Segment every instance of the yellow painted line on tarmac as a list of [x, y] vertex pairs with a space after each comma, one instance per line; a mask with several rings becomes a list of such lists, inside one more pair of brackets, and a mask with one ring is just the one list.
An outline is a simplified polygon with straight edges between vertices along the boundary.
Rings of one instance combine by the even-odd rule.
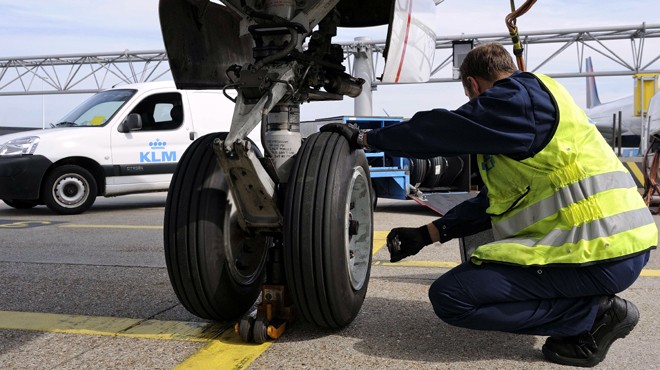
[[232, 328], [227, 328], [221, 325], [207, 323], [147, 320], [107, 317], [9, 311], [0, 311], [0, 329], [9, 330], [22, 330], [72, 334], [139, 338], [157, 340], [167, 340], [209, 343], [178, 365], [177, 369], [243, 369], [248, 366], [269, 347], [272, 341], [259, 345], [244, 343]]
[[373, 255], [374, 255], [381, 249], [386, 245], [386, 237], [389, 232], [387, 231], [374, 231], [373, 240], [372, 256]]
[[244, 369], [272, 345], [272, 340], [259, 345], [244, 343], [233, 330], [226, 330], [218, 340], [214, 340], [179, 364], [175, 369]]
[[135, 319], [104, 317], [41, 313], [6, 311], [0, 311], [0, 329], [40, 331], [73, 334], [96, 335], [114, 336], [118, 333], [131, 327], [139, 324], [140, 320]]
[[107, 225], [109, 224], [102, 225], [80, 224], [66, 224], [58, 226], [61, 228], [87, 228], [110, 229], [163, 229], [163, 226], [141, 225]]
[[377, 261], [373, 262], [373, 266], [379, 266], [402, 267], [410, 267], [433, 268], [452, 268], [458, 266], [458, 263], [453, 262], [433, 261], [416, 261], [413, 260], [409, 261], [401, 261], [394, 263], [387, 262], [383, 261]]
[[198, 342], [207, 342], [213, 340], [219, 336], [225, 331], [234, 331], [226, 329], [223, 325], [194, 322], [163, 321], [157, 320], [147, 320], [142, 322], [138, 325], [122, 331], [118, 335], [126, 337], [161, 340], [187, 341]]
[[660, 270], [648, 269], [643, 269], [640, 274], [640, 276], [651, 277], [660, 277]]
[[71, 334], [127, 337], [162, 340], [171, 340], [201, 342], [207, 342], [219, 336], [226, 329], [216, 324], [192, 322], [163, 321], [108, 317], [27, 312], [7, 311], [0, 311], [0, 329], [40, 331], [49, 332]]

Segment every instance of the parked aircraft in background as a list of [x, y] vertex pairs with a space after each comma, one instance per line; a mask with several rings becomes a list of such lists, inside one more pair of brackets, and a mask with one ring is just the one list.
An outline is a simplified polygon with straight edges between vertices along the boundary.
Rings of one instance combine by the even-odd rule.
[[[613, 130], [613, 118], [616, 114], [617, 126], [618, 129], [618, 116], [621, 111], [621, 125], [622, 147], [638, 147], [640, 143], [642, 117], [634, 117], [633, 111], [634, 97], [631, 95], [609, 102], [601, 103], [598, 94], [595, 77], [591, 76], [586, 79], [586, 92], [587, 96], [586, 109], [587, 114], [608, 142], [612, 144]], [[593, 72], [593, 65], [589, 56], [586, 60], [586, 66], [587, 72]]]

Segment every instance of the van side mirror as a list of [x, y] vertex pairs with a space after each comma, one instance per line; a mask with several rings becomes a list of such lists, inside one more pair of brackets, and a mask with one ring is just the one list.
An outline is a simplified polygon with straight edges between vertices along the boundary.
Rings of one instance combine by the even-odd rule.
[[122, 133], [127, 133], [131, 131], [134, 131], [142, 129], [142, 120], [140, 114], [136, 113], [132, 113], [128, 115], [124, 121], [122, 121], [118, 127], [118, 131]]

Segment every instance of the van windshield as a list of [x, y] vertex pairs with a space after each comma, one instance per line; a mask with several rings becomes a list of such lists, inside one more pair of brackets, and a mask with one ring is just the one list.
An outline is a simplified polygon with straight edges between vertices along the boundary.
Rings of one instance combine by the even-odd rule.
[[124, 104], [135, 94], [137, 90], [131, 89], [119, 89], [115, 90], [110, 90], [101, 92], [94, 95], [65, 116], [58, 123], [50, 126], [56, 127], [101, 126], [105, 125]]

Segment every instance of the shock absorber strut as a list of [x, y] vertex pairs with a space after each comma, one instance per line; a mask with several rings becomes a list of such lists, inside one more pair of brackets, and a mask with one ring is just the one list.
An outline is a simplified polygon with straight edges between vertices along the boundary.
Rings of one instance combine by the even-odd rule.
[[[275, 106], [267, 115], [265, 124], [264, 147], [268, 147], [267, 151], [270, 155], [280, 176], [280, 168], [291, 158], [297, 153], [301, 145], [300, 122], [300, 106], [298, 103], [284, 102]], [[281, 180], [286, 181], [287, 177], [279, 176]]]

